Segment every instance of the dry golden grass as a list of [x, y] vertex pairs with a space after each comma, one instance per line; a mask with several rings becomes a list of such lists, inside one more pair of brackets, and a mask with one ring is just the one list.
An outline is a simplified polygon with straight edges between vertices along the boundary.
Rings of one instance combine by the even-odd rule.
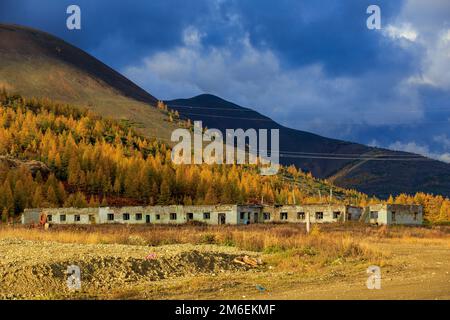
[[361, 241], [369, 238], [376, 239], [403, 239], [407, 240], [422, 239], [448, 239], [450, 235], [450, 227], [441, 226], [431, 228], [396, 226], [384, 226], [378, 227], [355, 223], [353, 224], [324, 224], [320, 226], [315, 226], [311, 234], [307, 235], [303, 224], [256, 224], [248, 226], [217, 226], [195, 225], [146, 225], [142, 226], [134, 225], [90, 225], [70, 226], [54, 225], [48, 230], [36, 227], [18, 225], [8, 226], [0, 224], [0, 239], [15, 237], [31, 240], [46, 241], [52, 241], [68, 243], [105, 244], [110, 243], [144, 245], [158, 245], [182, 243], [205, 243], [234, 246], [247, 250], [258, 251], [264, 251], [272, 248], [289, 249], [319, 241], [331, 241], [337, 243], [346, 238], [347, 243], [351, 239]]
[[64, 243], [107, 244], [116, 243], [120, 244], [157, 246], [167, 244], [180, 244], [184, 243], [199, 244], [203, 243], [232, 246], [245, 250], [262, 252], [269, 256], [269, 260], [278, 266], [298, 270], [313, 266], [339, 265], [345, 261], [369, 261], [383, 264], [383, 259], [389, 256], [389, 252], [381, 252], [372, 248], [370, 244], [374, 241], [381, 241], [396, 238], [409, 242], [426, 240], [435, 241], [449, 237], [449, 228], [443, 227], [436, 228], [380, 227], [374, 227], [358, 224], [326, 224], [314, 227], [314, 231], [310, 235], [306, 234], [304, 225], [298, 224], [256, 224], [248, 226], [162, 225], [139, 226], [121, 225], [74, 226], [52, 226], [49, 230], [20, 226], [0, 226], [0, 239], [9, 238], [17, 238], [40, 241], [52, 241]]
[[149, 245], [153, 246], [182, 243], [199, 244], [205, 243], [236, 247], [240, 249], [259, 252], [265, 266], [257, 272], [229, 274], [203, 275], [168, 280], [151, 284], [139, 285], [135, 288], [116, 288], [103, 298], [124, 299], [133, 299], [142, 297], [142, 292], [146, 292], [146, 297], [162, 299], [192, 297], [194, 291], [196, 297], [217, 298], [219, 293], [221, 298], [240, 297], [254, 291], [255, 284], [261, 284], [265, 287], [278, 290], [280, 292], [310, 283], [334, 283], [365, 276], [365, 271], [369, 265], [377, 265], [392, 273], [404, 272], [403, 266], [408, 262], [409, 252], [416, 252], [422, 248], [432, 247], [442, 249], [442, 245], [450, 248], [450, 227], [421, 227], [383, 226], [379, 227], [356, 224], [331, 224], [315, 225], [313, 234], [307, 235], [303, 224], [257, 224], [246, 226], [164, 225], [146, 225], [140, 226], [118, 225], [70, 226], [54, 226], [47, 230], [19, 225], [11, 226], [0, 225], [0, 239], [15, 238], [38, 241], [87, 244], [110, 244]]

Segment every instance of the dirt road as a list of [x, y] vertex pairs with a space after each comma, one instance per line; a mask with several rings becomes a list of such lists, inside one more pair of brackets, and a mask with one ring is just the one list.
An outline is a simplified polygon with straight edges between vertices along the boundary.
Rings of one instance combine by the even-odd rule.
[[[388, 266], [381, 268], [381, 289], [375, 289], [369, 290], [366, 285], [367, 276], [364, 269], [352, 276], [341, 279], [335, 278], [329, 280], [300, 283], [289, 288], [282, 285], [279, 289], [275, 287], [270, 296], [273, 299], [393, 299], [450, 299], [450, 249], [447, 245], [437, 244], [423, 244], [419, 243], [413, 244], [396, 244], [385, 242], [376, 245], [382, 250], [389, 250], [392, 256]], [[258, 298], [258, 295], [252, 295], [248, 298]]]
[[[244, 300], [259, 299], [301, 300], [306, 299], [328, 299], [332, 300], [339, 299], [361, 300], [376, 299], [398, 300], [405, 299], [435, 299], [446, 300], [450, 299], [450, 248], [447, 243], [395, 243], [395, 241], [376, 244], [380, 250], [389, 251], [391, 256], [386, 265], [381, 268], [381, 289], [375, 289], [369, 290], [366, 285], [367, 276], [366, 265], [359, 265], [347, 268], [343, 272], [329, 269], [327, 273], [310, 276], [268, 269], [260, 273], [248, 274], [234, 274], [221, 278], [203, 277], [196, 292], [184, 290], [192, 280], [188, 279], [166, 282], [165, 287], [148, 297], [155, 299], [157, 294], [170, 298], [181, 299], [240, 299]], [[255, 288], [258, 284], [262, 285], [266, 290], [262, 293]]]

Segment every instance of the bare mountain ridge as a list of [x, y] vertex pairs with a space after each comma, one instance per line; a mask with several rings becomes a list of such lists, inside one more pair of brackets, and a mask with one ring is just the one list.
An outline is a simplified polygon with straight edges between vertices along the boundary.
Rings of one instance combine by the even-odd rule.
[[108, 66], [82, 50], [62, 40], [47, 33], [21, 26], [0, 24], [0, 87], [27, 97], [49, 98], [53, 100], [89, 108], [103, 116], [126, 120], [134, 124], [145, 136], [166, 139], [170, 139], [170, 133], [175, 127], [166, 121], [168, 116], [154, 107], [157, 101], [154, 97], [125, 77]]
[[344, 188], [356, 189], [369, 194], [387, 198], [390, 194], [413, 193], [420, 191], [450, 196], [450, 165], [415, 154], [365, 146], [361, 144], [332, 139], [307, 132], [284, 127], [267, 117], [249, 108], [245, 108], [212, 95], [206, 94], [188, 99], [181, 99], [166, 101], [170, 107], [179, 111], [180, 115], [195, 120], [201, 120], [204, 126], [221, 130], [237, 128], [246, 129], [250, 128], [259, 129], [263, 128], [280, 130], [280, 160], [282, 164], [289, 165], [293, 164], [319, 178], [327, 179]]
[[33, 59], [38, 57], [57, 60], [69, 64], [75, 68], [82, 70], [91, 76], [101, 81], [110, 86], [125, 96], [149, 104], [155, 104], [157, 100], [151, 95], [128, 79], [108, 66], [82, 50], [73, 46], [66, 42], [47, 33], [25, 27], [4, 25], [0, 24], [0, 53], [7, 55]]

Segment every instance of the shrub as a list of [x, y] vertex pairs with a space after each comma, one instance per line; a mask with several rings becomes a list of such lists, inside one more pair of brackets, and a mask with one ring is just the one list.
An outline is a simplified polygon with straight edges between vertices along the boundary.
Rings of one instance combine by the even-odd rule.
[[215, 244], [216, 242], [216, 236], [214, 234], [208, 233], [206, 234], [202, 234], [200, 238], [200, 243], [207, 244]]
[[227, 233], [223, 241], [223, 245], [227, 246], [234, 247], [236, 244], [233, 238], [233, 235], [231, 233]]

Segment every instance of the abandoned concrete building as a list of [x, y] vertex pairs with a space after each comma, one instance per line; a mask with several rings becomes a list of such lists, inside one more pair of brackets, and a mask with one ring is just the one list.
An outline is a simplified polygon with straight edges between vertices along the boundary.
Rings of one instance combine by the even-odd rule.
[[364, 220], [365, 222], [375, 224], [388, 224], [386, 225], [395, 224], [421, 225], [423, 222], [423, 207], [419, 205], [410, 205], [388, 204], [377, 204], [368, 206]]
[[118, 223], [141, 224], [180, 224], [192, 221], [197, 221], [213, 225], [229, 224], [231, 225], [278, 222], [297, 223], [306, 223], [309, 219], [310, 223], [330, 223], [335, 222], [358, 221], [375, 224], [422, 224], [423, 218], [422, 207], [417, 205], [402, 205], [382, 204], [372, 205], [365, 208], [347, 205], [325, 204], [309, 204], [305, 205], [278, 205], [274, 206], [262, 205], [188, 205], [117, 207], [81, 208], [26, 209], [22, 215], [22, 224], [44, 223], [57, 224], [101, 224]]

